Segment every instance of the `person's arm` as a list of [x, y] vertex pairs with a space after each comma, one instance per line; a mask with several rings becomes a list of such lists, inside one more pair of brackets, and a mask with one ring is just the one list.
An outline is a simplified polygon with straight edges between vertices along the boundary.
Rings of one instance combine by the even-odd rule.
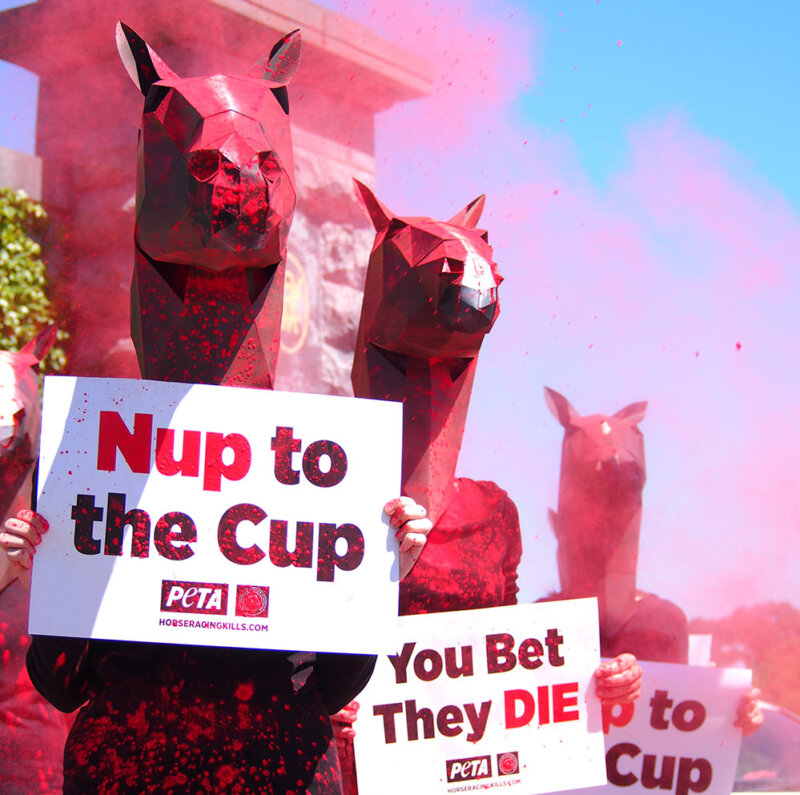
[[330, 716], [336, 714], [354, 699], [364, 688], [372, 675], [377, 659], [376, 655], [345, 654], [337, 653], [317, 653], [314, 667], [319, 679], [325, 705]]
[[508, 552], [503, 561], [504, 589], [503, 605], [517, 605], [518, 583], [518, 568], [521, 561], [522, 551], [521, 533], [518, 512], [516, 506], [510, 498], [503, 492], [505, 499], [504, 509], [502, 513], [502, 528], [507, 538]]
[[[83, 639], [42, 636], [33, 636], [26, 658], [27, 668], [31, 681], [42, 696], [58, 709], [64, 712], [72, 712], [84, 703], [88, 696], [88, 680], [85, 663], [88, 650], [88, 641]], [[36, 549], [49, 528], [47, 520], [33, 510], [23, 508], [15, 516], [6, 519], [0, 532], [0, 548], [9, 562], [9, 572], [20, 580], [26, 588], [30, 588], [31, 572]]]
[[27, 654], [26, 662], [29, 677], [39, 693], [56, 708], [63, 712], [72, 712], [82, 705], [89, 697], [89, 681], [87, 669], [88, 640], [80, 638], [69, 638], [50, 636], [33, 636]]

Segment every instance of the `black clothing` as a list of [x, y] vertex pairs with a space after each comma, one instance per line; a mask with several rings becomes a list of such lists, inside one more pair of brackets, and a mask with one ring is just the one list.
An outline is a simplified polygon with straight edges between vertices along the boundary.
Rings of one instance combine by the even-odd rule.
[[375, 663], [375, 656], [299, 653], [62, 638], [35, 636], [27, 657], [30, 678], [43, 695], [60, 710], [73, 711], [85, 701], [67, 741], [64, 758], [64, 795], [93, 792], [219, 792], [336, 795], [341, 791], [340, 773], [328, 715], [343, 707], [366, 685]]

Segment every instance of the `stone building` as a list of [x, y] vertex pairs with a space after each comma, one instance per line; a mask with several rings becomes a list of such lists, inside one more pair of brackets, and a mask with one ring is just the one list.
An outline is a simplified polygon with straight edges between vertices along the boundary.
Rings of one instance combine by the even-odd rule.
[[138, 366], [129, 334], [129, 292], [133, 254], [132, 235], [137, 131], [141, 112], [141, 98], [120, 64], [113, 34], [118, 17], [139, 32], [179, 74], [242, 73], [284, 33], [300, 27], [303, 38], [302, 64], [290, 88], [298, 195], [297, 209], [290, 237], [278, 387], [287, 390], [350, 394], [349, 371], [360, 308], [363, 277], [373, 233], [352, 193], [352, 176], [372, 185], [375, 177], [374, 116], [383, 109], [430, 93], [431, 65], [357, 23], [305, 0], [169, 0], [40, 0], [36, 3], [0, 13], [0, 58], [21, 65], [40, 77], [36, 150], [43, 163], [42, 200], [53, 221], [45, 252], [62, 323], [71, 332], [70, 372], [77, 375], [138, 377]]

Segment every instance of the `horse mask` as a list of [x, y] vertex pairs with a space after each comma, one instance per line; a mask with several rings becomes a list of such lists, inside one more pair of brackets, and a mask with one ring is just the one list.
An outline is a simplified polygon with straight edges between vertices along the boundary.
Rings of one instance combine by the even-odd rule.
[[611, 638], [631, 616], [635, 604], [638, 546], [642, 509], [642, 492], [646, 479], [643, 436], [637, 425], [644, 419], [647, 402], [630, 404], [612, 416], [596, 415], [581, 417], [564, 396], [545, 387], [546, 404], [565, 430], [563, 445], [557, 515], [550, 510], [550, 520], [558, 542], [558, 564], [563, 596], [574, 597], [597, 596], [599, 601], [601, 633]]
[[357, 193], [377, 232], [369, 262], [352, 375], [355, 396], [404, 402], [403, 492], [428, 508], [428, 516], [435, 524], [449, 503], [479, 351], [485, 335], [491, 330], [499, 311], [498, 287], [502, 279], [494, 262], [486, 231], [476, 229], [485, 199], [481, 195], [446, 223], [419, 217], [397, 218], [365, 186], [356, 180]]
[[294, 171], [289, 122], [287, 86], [296, 70], [301, 50], [298, 30], [285, 36], [243, 76], [179, 77], [142, 38], [121, 22], [117, 29], [117, 44], [125, 69], [146, 99], [139, 137], [135, 232], [135, 263], [132, 287], [131, 328], [142, 375], [155, 380], [225, 384], [272, 388], [278, 351], [287, 239], [295, 204]]

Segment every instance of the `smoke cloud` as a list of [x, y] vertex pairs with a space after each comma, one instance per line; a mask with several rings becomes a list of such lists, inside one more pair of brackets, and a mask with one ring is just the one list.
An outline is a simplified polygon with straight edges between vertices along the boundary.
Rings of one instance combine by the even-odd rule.
[[501, 289], [502, 314], [482, 353], [459, 469], [462, 474], [498, 481], [519, 505], [523, 528], [522, 599], [533, 599], [558, 586], [553, 542], [545, 514], [557, 497], [561, 431], [545, 407], [541, 389], [547, 384], [563, 392], [583, 414], [611, 413], [638, 399], [651, 402], [643, 424], [649, 483], [645, 486], [639, 586], [679, 603], [690, 616], [728, 614], [735, 606], [773, 599], [800, 602], [800, 581], [791, 567], [800, 549], [796, 484], [799, 472], [798, 381], [790, 354], [799, 336], [797, 304], [800, 216], [778, 189], [757, 176], [751, 163], [724, 140], [704, 135], [679, 108], [647, 115], [625, 130], [625, 141], [608, 143], [624, 153], [602, 185], [589, 174], [567, 126], [557, 133], [530, 122], [520, 96], [530, 97], [542, 80], [543, 23], [536, 15], [512, 4], [345, 1], [337, 8], [431, 61], [436, 71], [432, 97], [393, 108], [379, 117], [377, 135], [378, 195], [397, 213], [446, 216], [479, 193], [488, 194], [484, 219], [505, 282]]

